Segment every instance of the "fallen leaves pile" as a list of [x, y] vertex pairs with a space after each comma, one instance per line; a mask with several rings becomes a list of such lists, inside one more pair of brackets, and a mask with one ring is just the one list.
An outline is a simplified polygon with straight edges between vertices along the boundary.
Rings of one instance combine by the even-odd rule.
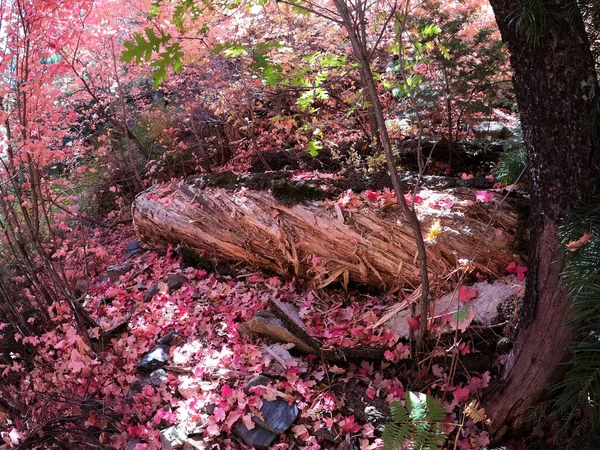
[[[382, 448], [381, 431], [389, 416], [388, 402], [403, 399], [406, 391], [418, 388], [439, 398], [448, 412], [448, 432], [455, 433], [462, 418], [462, 408], [478, 397], [491, 379], [488, 372], [478, 376], [456, 376], [452, 368], [426, 362], [417, 372], [407, 360], [410, 346], [384, 327], [375, 327], [385, 308], [398, 301], [398, 295], [376, 296], [358, 292], [312, 291], [304, 280], [279, 278], [235, 267], [223, 275], [192, 267], [185, 268], [171, 248], [163, 255], [148, 249], [126, 257], [125, 244], [135, 237], [127, 226], [117, 232], [96, 231], [90, 242], [90, 250], [101, 247], [107, 251], [90, 251], [93, 273], [85, 304], [101, 328], [94, 330], [96, 337], [124, 319], [133, 309], [127, 330], [111, 339], [103, 352], [96, 355], [73, 327], [69, 309], [55, 305], [51, 312], [56, 328], [39, 338], [26, 338], [22, 341], [36, 350], [32, 362], [27, 368], [16, 359], [14, 365], [2, 368], [2, 377], [21, 377], [19, 396], [29, 409], [28, 417], [6, 428], [1, 436], [9, 447], [57, 418], [83, 416], [85, 429], [107, 445], [119, 449], [149, 450], [161, 448], [160, 431], [172, 424], [193, 423], [207, 448], [232, 449], [246, 448], [230, 431], [236, 422], [242, 421], [252, 429], [252, 417], [264, 401], [279, 397], [296, 402], [301, 414], [290, 429], [271, 448], [337, 449], [340, 441], [349, 439], [361, 450]], [[270, 297], [294, 304], [311, 333], [331, 347], [372, 346], [386, 348], [384, 361], [332, 364], [317, 356], [297, 354], [290, 345], [274, 344], [253, 335], [239, 335], [238, 326], [266, 307]], [[135, 363], [169, 331], [179, 335], [165, 367], [168, 377], [158, 386], [147, 386], [128, 403], [124, 396], [137, 375]], [[487, 446], [487, 434], [469, 419], [459, 431], [458, 449], [475, 449]], [[452, 349], [437, 348], [434, 354], [452, 358], [473, 350], [466, 339]], [[106, 267], [127, 261], [132, 268], [113, 283], [106, 275]], [[244, 392], [246, 381], [258, 373], [273, 377], [273, 383]], [[171, 289], [166, 282], [171, 274], [184, 275], [186, 282]], [[102, 408], [85, 409], [82, 402], [97, 402]], [[466, 302], [475, 294], [465, 289], [460, 298]], [[156, 295], [146, 295], [151, 287]]]

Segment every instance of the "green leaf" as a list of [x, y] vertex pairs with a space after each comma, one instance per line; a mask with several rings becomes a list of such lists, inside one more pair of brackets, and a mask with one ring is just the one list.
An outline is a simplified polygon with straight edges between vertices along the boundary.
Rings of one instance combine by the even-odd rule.
[[307, 151], [310, 155], [314, 157], [318, 156], [320, 150], [323, 148], [319, 141], [313, 139], [313, 140], [309, 142], [307, 147]]

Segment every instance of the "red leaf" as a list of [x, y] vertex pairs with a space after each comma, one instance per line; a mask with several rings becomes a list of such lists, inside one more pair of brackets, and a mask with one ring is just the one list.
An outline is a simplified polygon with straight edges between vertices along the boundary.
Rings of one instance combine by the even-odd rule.
[[407, 319], [410, 329], [414, 331], [418, 330], [419, 328], [420, 315], [419, 315], [415, 318], [410, 317]]
[[342, 434], [344, 435], [349, 433], [352, 434], [356, 433], [361, 430], [361, 426], [355, 422], [354, 416], [351, 416], [347, 418], [342, 422]]
[[485, 203], [489, 202], [490, 200], [494, 198], [494, 194], [487, 191], [478, 191], [476, 195], [476, 200]]
[[459, 299], [463, 304], [466, 303], [477, 296], [477, 291], [473, 289], [471, 290], [470, 291], [466, 285], [462, 285], [460, 288], [459, 293]]
[[579, 239], [575, 241], [573, 241], [566, 245], [567, 248], [571, 251], [575, 251], [585, 244], [586, 243], [591, 239], [593, 235], [592, 234], [584, 233], [584, 235]]

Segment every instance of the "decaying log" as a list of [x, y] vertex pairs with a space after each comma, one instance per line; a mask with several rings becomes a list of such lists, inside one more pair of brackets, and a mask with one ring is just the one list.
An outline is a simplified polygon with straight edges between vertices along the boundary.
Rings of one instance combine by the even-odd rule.
[[[159, 246], [184, 244], [202, 252], [205, 256], [246, 263], [279, 273], [289, 273], [314, 279], [317, 286], [322, 287], [338, 280], [347, 285], [349, 281], [386, 288], [420, 285], [415, 242], [409, 225], [395, 204], [379, 207], [365, 197], [359, 203], [340, 207], [337, 200], [325, 191], [321, 196], [309, 189], [309, 200], [294, 204], [278, 201], [269, 190], [251, 190], [239, 188], [199, 187], [191, 181], [154, 187], [138, 195], [133, 205], [134, 224], [141, 238], [150, 245]], [[494, 200], [488, 203], [476, 202], [476, 190], [462, 187], [429, 193], [429, 199], [435, 198], [440, 201], [434, 206], [432, 201], [417, 206], [424, 234], [434, 237], [427, 249], [429, 272], [433, 278], [445, 276], [459, 265], [459, 259], [469, 259], [478, 270], [493, 276], [499, 274], [513, 258], [511, 247], [517, 218], [507, 203], [497, 206]], [[438, 224], [439, 233], [431, 232]]]

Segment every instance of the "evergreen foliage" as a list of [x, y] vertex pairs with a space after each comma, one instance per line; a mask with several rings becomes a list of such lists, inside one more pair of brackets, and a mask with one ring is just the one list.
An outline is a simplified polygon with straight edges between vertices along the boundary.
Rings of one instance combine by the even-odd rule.
[[523, 171], [527, 163], [527, 156], [526, 151], [522, 142], [519, 142], [508, 148], [505, 148], [505, 152], [499, 160], [497, 165], [493, 172], [494, 178], [499, 182], [506, 184], [512, 184], [516, 182]]
[[436, 450], [443, 446], [447, 438], [442, 428], [442, 422], [446, 417], [446, 412], [439, 401], [428, 395], [420, 393], [407, 392], [404, 407], [400, 401], [394, 401], [389, 404], [393, 421], [386, 425], [383, 434], [384, 450], [395, 450], [401, 448], [408, 448], [414, 450]]
[[561, 238], [563, 245], [576, 242], [588, 233], [592, 238], [571, 251], [564, 272], [564, 283], [570, 294], [572, 313], [569, 323], [577, 333], [577, 339], [572, 345], [572, 358], [569, 363], [566, 375], [552, 390], [556, 395], [551, 406], [564, 423], [563, 431], [570, 436], [565, 448], [581, 448], [581, 437], [596, 435], [600, 429], [600, 409], [598, 403], [600, 399], [600, 238], [600, 200], [595, 200], [582, 207], [578, 214], [562, 229]]

